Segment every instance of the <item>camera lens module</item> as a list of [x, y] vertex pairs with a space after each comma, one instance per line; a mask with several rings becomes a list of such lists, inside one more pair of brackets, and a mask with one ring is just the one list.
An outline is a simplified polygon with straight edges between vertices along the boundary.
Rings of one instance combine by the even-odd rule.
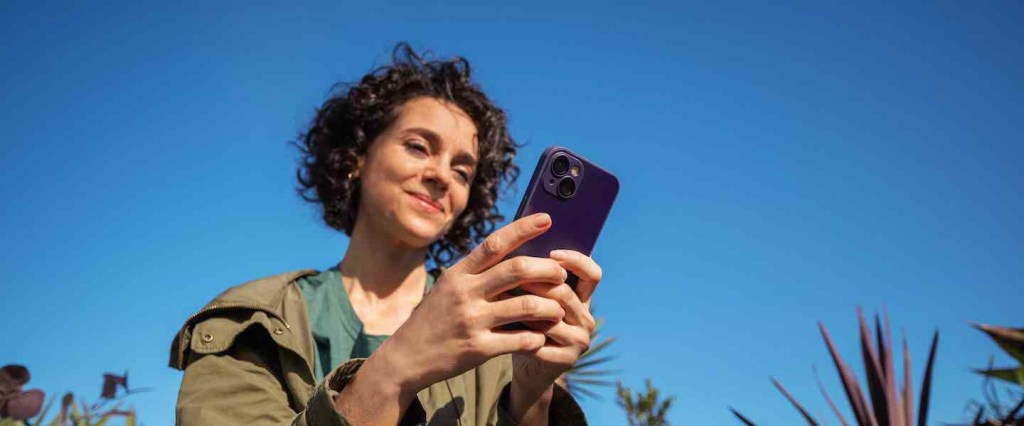
[[570, 169], [570, 161], [565, 155], [561, 155], [556, 157], [552, 164], [551, 169], [552, 172], [555, 176], [560, 177], [566, 175]]
[[577, 187], [575, 180], [571, 178], [567, 177], [560, 180], [558, 184], [557, 191], [559, 196], [563, 198], [570, 198], [575, 194]]

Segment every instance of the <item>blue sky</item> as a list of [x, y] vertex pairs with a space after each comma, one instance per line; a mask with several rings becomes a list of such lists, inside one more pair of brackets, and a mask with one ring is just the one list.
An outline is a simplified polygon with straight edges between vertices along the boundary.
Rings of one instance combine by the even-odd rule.
[[[726, 409], [733, 405], [764, 424], [792, 424], [800, 419], [768, 382], [778, 376], [820, 419], [832, 417], [814, 385], [813, 364], [836, 399], [842, 395], [815, 321], [822, 320], [857, 371], [856, 307], [891, 313], [895, 338], [906, 332], [919, 380], [931, 331], [941, 330], [931, 419], [965, 421], [965, 402], [981, 396], [981, 381], [971, 371], [999, 352], [970, 322], [1020, 325], [1024, 243], [1024, 78], [1022, 54], [1024, 5], [1014, 1], [825, 4], [821, 2], [773, 3], [503, 2], [397, 2], [385, 1], [276, 7], [242, 2], [195, 6], [5, 2], [0, 5], [0, 211], [4, 244], [0, 245], [1, 298], [10, 324], [2, 335], [0, 361], [29, 365], [34, 385], [54, 394], [69, 390], [91, 398], [98, 395], [102, 372], [130, 370], [131, 384], [155, 389], [131, 398], [146, 425], [171, 424], [180, 374], [166, 367], [170, 340], [187, 316], [228, 285], [287, 270], [326, 267], [341, 259], [347, 240], [319, 223], [316, 211], [293, 194], [296, 151], [288, 145], [337, 81], [349, 81], [388, 61], [392, 45], [401, 39], [444, 56], [459, 54], [469, 58], [483, 87], [509, 114], [513, 135], [526, 144], [518, 163], [528, 170], [546, 145], [566, 145], [618, 174], [623, 188], [594, 255], [607, 272], [593, 302], [614, 343], [616, 377], [637, 388], [646, 377], [677, 399], [669, 418], [677, 424], [736, 424]], [[593, 425], [616, 425], [625, 422], [609, 389], [602, 400], [583, 402]], [[520, 195], [512, 192], [502, 206], [511, 215]]]

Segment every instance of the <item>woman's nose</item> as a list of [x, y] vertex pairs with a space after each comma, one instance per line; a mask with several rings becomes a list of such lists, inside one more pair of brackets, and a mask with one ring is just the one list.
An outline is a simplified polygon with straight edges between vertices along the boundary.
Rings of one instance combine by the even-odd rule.
[[428, 182], [432, 182], [439, 187], [437, 189], [444, 191], [448, 188], [451, 182], [451, 170], [442, 164], [435, 163], [428, 165], [424, 173], [424, 177]]

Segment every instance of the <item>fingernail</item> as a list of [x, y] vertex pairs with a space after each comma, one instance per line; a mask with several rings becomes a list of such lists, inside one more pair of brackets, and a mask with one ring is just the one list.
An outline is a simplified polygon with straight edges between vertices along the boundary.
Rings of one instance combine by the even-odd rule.
[[534, 219], [534, 225], [538, 228], [542, 228], [547, 226], [551, 223], [551, 219], [549, 215], [545, 213], [542, 213], [537, 215]]
[[563, 250], [554, 250], [549, 253], [549, 257], [554, 258], [559, 258], [563, 259], [567, 257], [565, 251]]

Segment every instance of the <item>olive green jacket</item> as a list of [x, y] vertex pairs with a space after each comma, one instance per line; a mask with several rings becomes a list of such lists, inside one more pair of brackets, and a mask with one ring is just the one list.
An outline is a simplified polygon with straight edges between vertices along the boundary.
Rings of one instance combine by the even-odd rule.
[[[317, 270], [300, 270], [259, 279], [228, 289], [188, 319], [175, 337], [171, 347], [170, 366], [184, 371], [176, 407], [177, 424], [189, 425], [226, 424], [265, 425], [269, 424], [316, 425], [350, 425], [334, 407], [333, 398], [357, 371], [365, 359], [353, 359], [336, 368], [317, 385], [314, 374], [313, 341], [306, 306], [296, 280]], [[493, 358], [476, 368], [450, 379], [436, 383], [420, 391], [402, 419], [402, 424], [457, 425], [514, 424], [505, 411], [512, 371], [510, 354]], [[556, 384], [549, 417], [551, 425], [586, 425], [582, 410], [564, 389]]]

